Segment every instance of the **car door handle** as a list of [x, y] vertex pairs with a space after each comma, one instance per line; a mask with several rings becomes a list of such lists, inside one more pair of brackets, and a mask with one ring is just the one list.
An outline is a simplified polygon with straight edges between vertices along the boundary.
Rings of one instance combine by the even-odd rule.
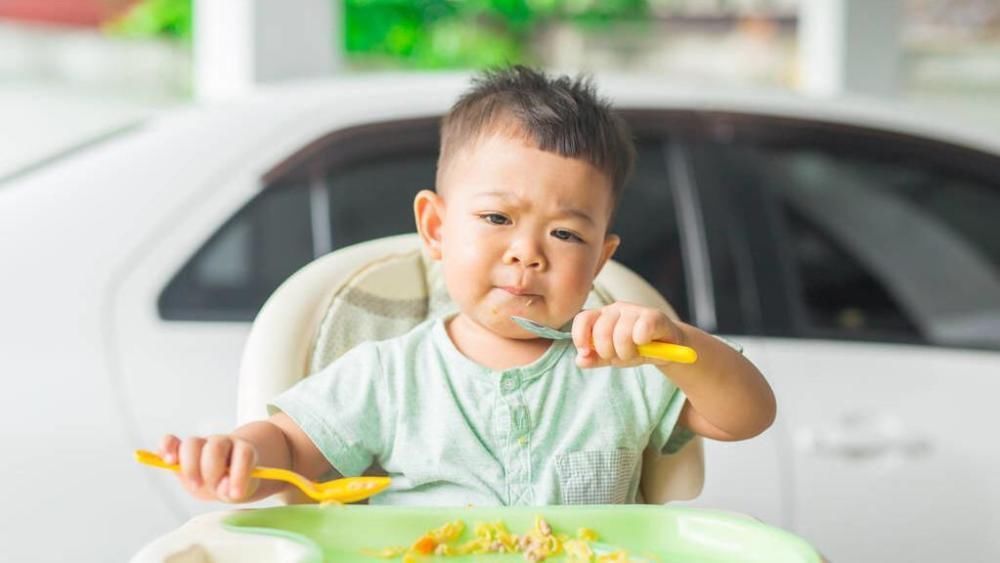
[[841, 418], [837, 423], [817, 428], [806, 428], [798, 433], [797, 443], [801, 450], [820, 456], [840, 458], [859, 461], [896, 455], [908, 458], [922, 457], [930, 452], [931, 444], [929, 440], [906, 429], [898, 418], [888, 415], [850, 414]]
[[815, 454], [826, 457], [836, 457], [857, 460], [863, 460], [886, 456], [894, 453], [910, 458], [919, 457], [929, 452], [930, 446], [926, 440], [920, 438], [890, 439], [873, 439], [869, 437], [830, 437], [816, 437], [810, 446], [810, 450]]

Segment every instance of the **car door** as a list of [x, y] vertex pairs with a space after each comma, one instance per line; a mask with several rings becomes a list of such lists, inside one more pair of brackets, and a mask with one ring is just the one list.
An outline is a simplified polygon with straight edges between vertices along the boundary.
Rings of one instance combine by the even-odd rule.
[[788, 434], [787, 482], [792, 527], [833, 560], [862, 561], [996, 560], [1000, 555], [998, 515], [1000, 454], [992, 434], [1000, 419], [992, 405], [1000, 387], [1000, 178], [1000, 159], [996, 155], [921, 138], [862, 127], [755, 116], [707, 114], [695, 149], [697, 177], [719, 199], [729, 203], [727, 213], [737, 231], [730, 234], [729, 252], [748, 256], [754, 267], [753, 284], [759, 296], [760, 334], [765, 337], [766, 375], [778, 395], [779, 418]]

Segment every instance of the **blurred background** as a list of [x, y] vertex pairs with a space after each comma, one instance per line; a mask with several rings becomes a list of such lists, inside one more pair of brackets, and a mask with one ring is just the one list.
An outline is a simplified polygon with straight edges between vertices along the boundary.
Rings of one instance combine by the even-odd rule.
[[664, 294], [684, 320], [737, 341], [767, 376], [779, 400], [773, 428], [751, 441], [705, 443], [705, 488], [692, 505], [742, 513], [804, 536], [833, 561], [1000, 561], [1000, 449], [995, 446], [1000, 370], [1000, 0], [0, 0], [0, 375], [1, 498], [11, 509], [0, 511], [0, 561], [120, 561], [197, 515], [227, 506], [193, 499], [168, 475], [135, 464], [129, 455], [135, 448], [155, 448], [163, 433], [209, 436], [262, 413], [245, 406], [246, 367], [277, 375], [306, 375], [243, 358], [246, 350], [282, 348], [251, 335], [251, 322], [275, 288], [306, 263], [355, 243], [413, 231], [412, 195], [435, 182], [439, 117], [467, 83], [466, 70], [521, 62], [561, 73], [594, 72], [633, 129], [640, 159], [614, 228], [626, 242], [614, 257]]
[[[880, 76], [875, 82], [847, 77], [832, 85], [829, 71], [817, 78], [837, 47], [827, 36], [825, 23], [810, 27], [810, 18], [822, 22], [831, 2], [787, 0], [425, 0], [309, 0], [289, 4], [328, 4], [329, 24], [310, 39], [329, 46], [299, 53], [310, 62], [282, 63], [261, 33], [236, 49], [224, 41], [253, 27], [252, 18], [232, 16], [252, 10], [258, 17], [277, 17], [267, 2], [221, 0], [203, 3], [201, 34], [196, 33], [197, 0], [0, 0], [0, 172], [1, 176], [52, 152], [153, 112], [198, 101], [234, 95], [256, 83], [334, 73], [366, 73], [385, 70], [428, 71], [475, 68], [506, 62], [523, 62], [566, 71], [649, 71], [678, 82], [724, 87], [750, 86], [804, 91], [822, 95], [850, 92], [905, 99], [957, 119], [1000, 121], [1000, 2], [993, 0], [899, 0], [873, 2], [862, 11], [870, 12], [879, 45], [857, 58], [864, 74]], [[266, 68], [249, 77], [231, 71], [234, 59], [253, 57]]]

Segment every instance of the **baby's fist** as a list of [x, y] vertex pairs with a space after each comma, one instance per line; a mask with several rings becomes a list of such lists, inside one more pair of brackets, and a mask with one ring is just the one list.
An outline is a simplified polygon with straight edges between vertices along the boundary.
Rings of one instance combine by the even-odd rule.
[[668, 361], [646, 358], [638, 355], [637, 346], [655, 341], [683, 344], [684, 336], [679, 326], [660, 310], [624, 302], [616, 302], [601, 308], [583, 311], [574, 318], [572, 329], [573, 341], [577, 349], [577, 365], [582, 368], [592, 368], [610, 365], [621, 367], [640, 365], [645, 363], [666, 364]]

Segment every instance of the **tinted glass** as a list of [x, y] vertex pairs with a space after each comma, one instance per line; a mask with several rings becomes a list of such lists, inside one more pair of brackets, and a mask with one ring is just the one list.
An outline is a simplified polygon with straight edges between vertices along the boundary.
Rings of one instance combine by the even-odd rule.
[[159, 310], [162, 318], [170, 320], [198, 320], [251, 321], [266, 299], [280, 283], [313, 258], [308, 187], [303, 183], [276, 184], [263, 191], [225, 224], [193, 257], [171, 281], [160, 297]]
[[415, 194], [422, 189], [433, 188], [435, 181], [437, 150], [436, 146], [414, 147], [411, 151], [375, 156], [332, 170], [327, 177], [331, 241], [333, 249], [386, 236], [415, 232], [413, 201]]
[[[1000, 187], [999, 183], [921, 154], [880, 156], [840, 150], [773, 148], [748, 148], [757, 168], [769, 179], [764, 184], [778, 202], [789, 257], [799, 290], [798, 301], [804, 333], [863, 339], [912, 340], [954, 345], [1000, 347]], [[995, 161], [982, 163], [984, 167], [997, 166]]]

